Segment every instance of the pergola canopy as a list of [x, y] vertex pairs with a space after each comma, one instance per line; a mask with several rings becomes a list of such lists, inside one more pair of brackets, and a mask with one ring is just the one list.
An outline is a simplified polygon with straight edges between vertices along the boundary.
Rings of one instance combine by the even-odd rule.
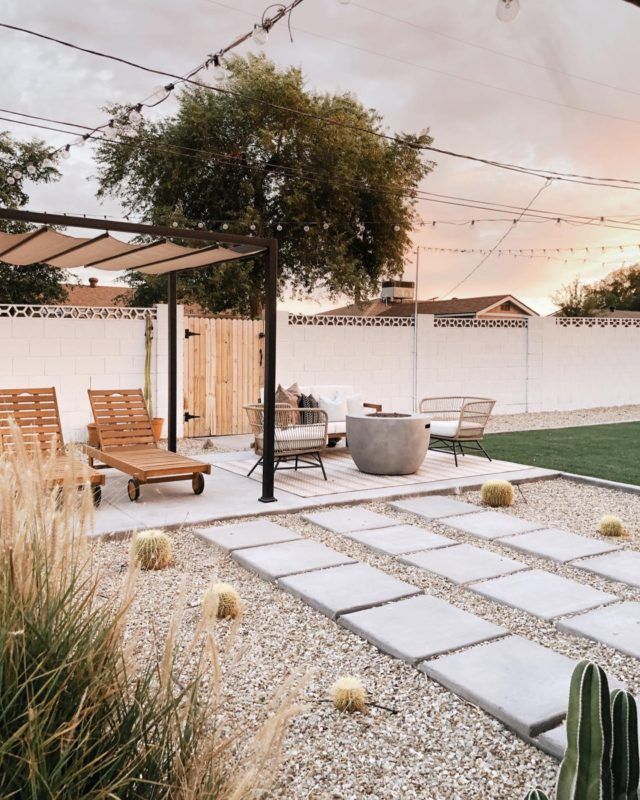
[[44, 226], [34, 231], [23, 233], [0, 233], [0, 261], [14, 265], [25, 266], [40, 263], [61, 268], [91, 267], [106, 270], [135, 270], [145, 274], [157, 275], [258, 256], [265, 253], [265, 247], [242, 244], [227, 246], [216, 244], [195, 248], [181, 246], [162, 239], [158, 242], [141, 244], [124, 242], [107, 233], [88, 238], [63, 234]]

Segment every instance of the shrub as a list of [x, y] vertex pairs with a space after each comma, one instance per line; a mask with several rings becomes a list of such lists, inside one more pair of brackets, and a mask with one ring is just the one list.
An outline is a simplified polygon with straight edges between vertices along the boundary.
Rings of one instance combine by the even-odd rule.
[[172, 545], [169, 536], [159, 529], [150, 529], [136, 533], [132, 543], [132, 555], [134, 562], [138, 563], [143, 570], [158, 570], [166, 568], [172, 561]]
[[598, 531], [601, 535], [615, 537], [622, 536], [626, 534], [623, 522], [620, 518], [614, 515], [604, 515], [600, 520], [598, 524]]
[[334, 706], [340, 711], [354, 712], [363, 710], [366, 703], [366, 692], [360, 680], [353, 676], [342, 676], [335, 682], [331, 688], [331, 695]]
[[239, 595], [231, 585], [221, 582], [212, 584], [205, 593], [203, 600], [203, 605], [210, 610], [209, 613], [219, 619], [230, 618], [234, 619], [240, 614], [242, 607], [241, 601]]
[[484, 483], [481, 488], [481, 496], [482, 502], [491, 507], [503, 507], [512, 505], [515, 498], [514, 488], [509, 482], [501, 480], [491, 480]]
[[[79, 493], [71, 483], [59, 492], [46, 489], [51, 461], [30, 457], [21, 449], [0, 459], [0, 797], [7, 800], [39, 800], [43, 798], [82, 798], [86, 800], [225, 800], [252, 797], [269, 787], [287, 723], [293, 712], [292, 697], [297, 688], [289, 683], [251, 746], [230, 751], [228, 743], [244, 734], [224, 719], [218, 679], [219, 656], [211, 631], [182, 649], [176, 635], [182, 612], [175, 613], [164, 646], [133, 665], [123, 639], [138, 572], [130, 568], [119, 600], [109, 600], [100, 595], [101, 578], [92, 561], [84, 532], [93, 511], [90, 488]], [[192, 661], [181, 663], [182, 653], [188, 653]], [[225, 727], [225, 740], [216, 730]]]

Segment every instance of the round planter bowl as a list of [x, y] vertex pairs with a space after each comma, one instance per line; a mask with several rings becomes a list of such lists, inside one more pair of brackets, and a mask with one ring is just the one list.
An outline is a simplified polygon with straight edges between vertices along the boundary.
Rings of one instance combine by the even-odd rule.
[[427, 454], [430, 436], [429, 426], [430, 416], [425, 414], [389, 415], [371, 415], [362, 414], [346, 416], [346, 431], [349, 451], [359, 470], [366, 473], [382, 475], [400, 475], [413, 474], [420, 468]]

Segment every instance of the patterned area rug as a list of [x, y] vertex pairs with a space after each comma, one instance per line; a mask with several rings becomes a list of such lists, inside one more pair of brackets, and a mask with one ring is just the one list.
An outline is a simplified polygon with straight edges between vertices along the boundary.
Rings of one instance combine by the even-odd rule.
[[[416, 484], [450, 479], [470, 477], [529, 469], [528, 466], [498, 460], [489, 461], [482, 457], [468, 455], [460, 458], [457, 469], [452, 455], [430, 451], [418, 472], [404, 476], [386, 476], [372, 475], [360, 472], [346, 450], [324, 452], [323, 457], [328, 481], [324, 480], [320, 469], [313, 469], [276, 471], [275, 487], [301, 497], [309, 497]], [[214, 466], [239, 475], [246, 475], [254, 462], [246, 458], [241, 460], [220, 462]], [[262, 468], [258, 467], [250, 477], [257, 482], [262, 481]]]

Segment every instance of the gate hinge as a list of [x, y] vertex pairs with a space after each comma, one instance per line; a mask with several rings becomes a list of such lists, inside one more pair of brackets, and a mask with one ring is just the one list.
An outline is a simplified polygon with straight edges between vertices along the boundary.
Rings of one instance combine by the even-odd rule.
[[184, 412], [184, 421], [185, 423], [190, 421], [190, 420], [202, 418], [198, 415], [193, 415], [188, 412]]
[[195, 332], [194, 332], [188, 329], [185, 329], [185, 339], [189, 339], [190, 337], [199, 336], [202, 334]]

